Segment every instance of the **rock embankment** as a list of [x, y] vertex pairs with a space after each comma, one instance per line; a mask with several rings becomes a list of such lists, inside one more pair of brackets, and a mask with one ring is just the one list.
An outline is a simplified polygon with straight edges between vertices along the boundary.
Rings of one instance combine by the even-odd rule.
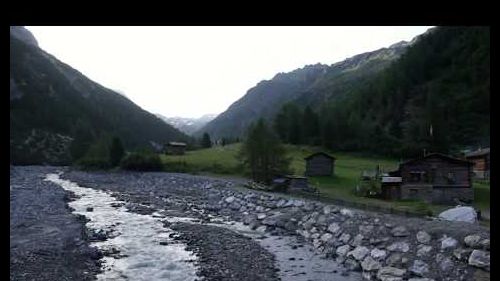
[[235, 188], [233, 182], [185, 175], [162, 173], [86, 173], [73, 171], [62, 176], [86, 186], [108, 190], [115, 192], [129, 203], [130, 208], [140, 209], [145, 205], [152, 209], [164, 209], [171, 214], [190, 216], [209, 221], [214, 216], [242, 222], [254, 229], [258, 229], [272, 235], [283, 235], [288, 234], [299, 235], [311, 243], [317, 251], [323, 253], [335, 263], [343, 264], [348, 270], [362, 272], [363, 278], [371, 280], [472, 280], [476, 274], [489, 276], [490, 260], [490, 231], [476, 224], [417, 218], [410, 218], [344, 208], [312, 201], [284, 197], [277, 194], [272, 194]]

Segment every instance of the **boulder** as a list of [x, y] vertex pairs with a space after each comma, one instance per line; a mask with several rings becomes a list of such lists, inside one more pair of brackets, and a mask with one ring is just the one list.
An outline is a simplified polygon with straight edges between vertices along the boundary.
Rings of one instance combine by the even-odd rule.
[[351, 248], [350, 245], [345, 245], [338, 247], [336, 250], [336, 254], [340, 256], [346, 256], [348, 252], [349, 252]]
[[478, 235], [469, 235], [464, 238], [464, 242], [467, 246], [471, 248], [475, 248], [480, 245], [479, 244], [481, 239], [482, 238]]
[[381, 267], [377, 273], [377, 278], [382, 281], [398, 281], [403, 280], [403, 276], [405, 275], [406, 271], [406, 270], [393, 267]]
[[356, 235], [353, 239], [350, 244], [353, 246], [359, 246], [361, 245], [364, 238], [364, 236], [360, 234]]
[[377, 248], [375, 248], [371, 250], [370, 255], [373, 258], [377, 260], [382, 260], [387, 256], [387, 252], [385, 250], [381, 250]]
[[421, 245], [417, 246], [417, 257], [424, 257], [429, 255], [429, 254], [432, 250], [433, 249], [432, 246], [424, 245]]
[[320, 238], [321, 241], [326, 242], [330, 241], [333, 237], [333, 235], [329, 233], [324, 233]]
[[424, 244], [428, 244], [430, 242], [431, 238], [431, 237], [427, 232], [423, 231], [419, 231], [416, 235], [417, 241], [420, 243]]
[[329, 225], [327, 229], [330, 232], [336, 235], [337, 234], [338, 234], [340, 230], [340, 226], [336, 223], [333, 223]]
[[367, 256], [363, 261], [361, 264], [362, 269], [365, 271], [375, 271], [381, 268], [381, 263], [370, 256]]
[[485, 269], [489, 271], [490, 265], [490, 255], [488, 252], [480, 250], [473, 250], [470, 256], [468, 261], [469, 265]]
[[230, 196], [230, 197], [225, 198], [225, 202], [230, 204], [231, 203], [236, 199], [234, 196]]
[[355, 259], [359, 261], [363, 260], [368, 253], [370, 253], [370, 250], [367, 248], [363, 246], [358, 246], [353, 250], [348, 253], [347, 256], [350, 257], [352, 256]]
[[455, 239], [451, 237], [446, 237], [441, 240], [441, 250], [451, 249], [456, 247], [458, 245], [458, 241]]
[[423, 275], [428, 273], [429, 271], [429, 265], [421, 260], [415, 260], [411, 267], [410, 266], [409, 271], [418, 276], [423, 276]]
[[360, 271], [361, 268], [359, 262], [353, 259], [349, 258], [344, 262], [344, 265], [348, 270], [353, 271]]
[[457, 260], [462, 261], [467, 261], [467, 260], [470, 255], [472, 251], [471, 249], [458, 248], [453, 251], [453, 255]]
[[339, 242], [340, 241], [346, 244], [348, 243], [351, 237], [351, 235], [347, 233], [343, 233], [339, 238]]
[[444, 212], [440, 213], [438, 217], [441, 219], [451, 221], [460, 221], [464, 222], [475, 223], [477, 220], [477, 214], [473, 207], [468, 207], [464, 206], [461, 206], [453, 208], [444, 211]]
[[349, 217], [353, 217], [354, 215], [353, 211], [349, 209], [344, 209], [346, 208], [342, 209], [341, 208], [340, 213], [343, 215]]
[[409, 251], [410, 247], [408, 243], [406, 242], [396, 242], [394, 243], [393, 243], [387, 247], [387, 250], [396, 252], [400, 252], [405, 253]]
[[398, 226], [398, 227], [393, 228], [391, 232], [394, 237], [405, 237], [410, 235], [406, 227], [402, 226]]

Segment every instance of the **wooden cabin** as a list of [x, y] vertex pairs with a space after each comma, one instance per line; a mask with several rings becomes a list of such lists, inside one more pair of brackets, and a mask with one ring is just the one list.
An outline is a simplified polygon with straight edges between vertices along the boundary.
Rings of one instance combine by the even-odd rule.
[[334, 170], [335, 158], [323, 152], [319, 152], [310, 155], [305, 158], [306, 162], [305, 176], [331, 176], [334, 174]]
[[471, 202], [473, 199], [473, 193], [471, 175], [472, 177], [472, 163], [468, 161], [437, 153], [431, 153], [421, 158], [410, 160], [400, 164], [399, 169], [399, 173], [401, 177], [401, 190], [400, 188], [401, 199], [421, 199], [429, 203], [444, 204], [455, 204], [459, 201], [464, 202]]
[[490, 148], [486, 148], [484, 149], [480, 149], [476, 151], [470, 152], [465, 154], [465, 159], [473, 163], [473, 169], [474, 177], [480, 179], [489, 179], [490, 171]]
[[165, 147], [165, 152], [166, 154], [177, 155], [182, 155], [185, 153], [186, 145], [187, 147], [186, 143], [180, 142], [168, 142], [166, 146]]

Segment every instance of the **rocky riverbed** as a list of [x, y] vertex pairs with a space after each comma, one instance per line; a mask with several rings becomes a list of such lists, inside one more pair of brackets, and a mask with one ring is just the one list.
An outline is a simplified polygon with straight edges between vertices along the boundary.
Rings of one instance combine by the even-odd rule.
[[[123, 207], [132, 213], [154, 215], [163, 218], [164, 225], [176, 232], [175, 238], [196, 254], [196, 269], [200, 278], [206, 280], [318, 280], [472, 280], [480, 278], [489, 279], [489, 230], [474, 224], [405, 217], [356, 210], [305, 200], [289, 198], [274, 194], [241, 189], [236, 182], [182, 174], [117, 172], [113, 173], [96, 172], [92, 173], [58, 168], [65, 173], [60, 176], [81, 186], [104, 191], [123, 203]], [[12, 216], [12, 190], [31, 181], [38, 181], [40, 175], [54, 170], [37, 167], [15, 167], [14, 174], [38, 174], [38, 178], [21, 177], [11, 175], [11, 240], [31, 239], [19, 231], [13, 235], [13, 218], [19, 226], [18, 216]], [[68, 209], [59, 211], [71, 217]], [[14, 253], [11, 246], [11, 266]], [[24, 269], [18, 268], [14, 274]], [[311, 262], [304, 262], [308, 258]]]

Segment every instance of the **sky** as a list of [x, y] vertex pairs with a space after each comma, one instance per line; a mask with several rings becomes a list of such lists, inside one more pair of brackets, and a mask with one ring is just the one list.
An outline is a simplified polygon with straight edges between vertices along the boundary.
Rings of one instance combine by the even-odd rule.
[[287, 72], [312, 64], [320, 63], [330, 65], [352, 56], [386, 47], [403, 40], [408, 41], [427, 30], [431, 26], [381, 27], [291, 27], [248, 27], [237, 26], [229, 27], [59, 27], [27, 26], [37, 40], [41, 48], [79, 71], [97, 83], [126, 95], [132, 101], [148, 111], [170, 117], [176, 116], [197, 118], [205, 114], [220, 114], [260, 81], [272, 79], [278, 72]]

